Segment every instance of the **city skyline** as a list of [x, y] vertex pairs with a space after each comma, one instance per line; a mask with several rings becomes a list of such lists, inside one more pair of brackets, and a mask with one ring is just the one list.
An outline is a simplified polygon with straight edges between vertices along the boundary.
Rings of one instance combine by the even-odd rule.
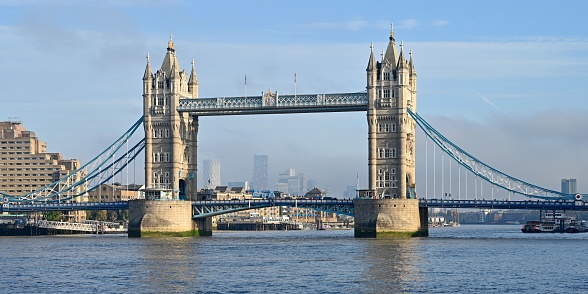
[[[182, 69], [189, 69], [191, 60], [195, 59], [201, 97], [255, 95], [270, 88], [286, 95], [294, 92], [294, 72], [297, 78], [296, 89], [298, 93], [352, 92], [365, 90], [365, 70], [372, 41], [377, 55], [384, 50], [392, 21], [398, 42], [413, 50], [418, 82], [417, 109], [434, 127], [461, 147], [493, 167], [531, 183], [558, 191], [561, 178], [578, 178], [578, 192], [585, 192], [587, 158], [580, 156], [588, 151], [586, 104], [584, 100], [588, 44], [582, 12], [587, 4], [577, 1], [571, 3], [574, 8], [524, 1], [486, 6], [482, 4], [458, 1], [451, 4], [422, 1], [409, 3], [339, 2], [337, 6], [301, 1], [297, 5], [260, 1], [245, 6], [175, 1], [166, 3], [129, 1], [92, 3], [63, 1], [0, 1], [0, 30], [3, 36], [0, 47], [1, 81], [4, 91], [0, 120], [18, 116], [27, 128], [34, 129], [48, 144], [48, 150], [86, 162], [105, 148], [141, 115], [141, 81], [147, 52], [158, 69], [171, 33]], [[340, 194], [358, 181], [365, 188], [367, 180], [367, 130], [365, 113], [357, 113], [254, 116], [200, 118], [199, 158], [221, 158], [224, 176], [230, 179], [249, 179], [252, 168], [251, 155], [268, 154], [276, 164], [273, 170], [297, 169]], [[160, 14], [181, 20], [156, 22]], [[286, 10], [292, 13], [272, 13]], [[243, 83], [247, 74], [247, 89]]]

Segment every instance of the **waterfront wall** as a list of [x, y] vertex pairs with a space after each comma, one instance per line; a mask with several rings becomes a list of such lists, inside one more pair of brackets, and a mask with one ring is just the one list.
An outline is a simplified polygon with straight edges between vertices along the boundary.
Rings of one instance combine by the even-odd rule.
[[427, 209], [419, 209], [418, 199], [356, 199], [354, 202], [355, 224], [355, 238], [382, 238], [411, 237], [428, 236], [428, 225], [426, 220], [428, 216]]
[[138, 199], [129, 201], [129, 216], [128, 237], [135, 237], [164, 236], [210, 236], [212, 233], [212, 223], [210, 218], [195, 220], [192, 219], [192, 207], [191, 202], [187, 201], [171, 200], [166, 201]]

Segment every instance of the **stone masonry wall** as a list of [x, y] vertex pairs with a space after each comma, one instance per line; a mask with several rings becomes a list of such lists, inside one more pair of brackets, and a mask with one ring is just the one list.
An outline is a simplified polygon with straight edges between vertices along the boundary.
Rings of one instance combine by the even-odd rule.
[[355, 237], [399, 237], [422, 236], [428, 235], [428, 231], [427, 224], [421, 224], [421, 218], [417, 199], [356, 199], [354, 204], [355, 222]]

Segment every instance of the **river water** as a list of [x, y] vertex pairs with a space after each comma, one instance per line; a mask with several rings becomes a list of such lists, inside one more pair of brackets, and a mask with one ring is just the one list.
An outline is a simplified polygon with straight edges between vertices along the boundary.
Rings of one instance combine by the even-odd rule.
[[21, 237], [0, 237], [2, 272], [0, 293], [349, 293], [588, 293], [588, 234], [522, 234], [519, 225], [463, 225], [458, 228], [431, 228], [429, 238], [380, 240], [376, 239], [354, 239], [352, 230], [237, 232], [214, 232], [213, 237], [191, 238], [128, 238], [124, 235], [89, 235]]

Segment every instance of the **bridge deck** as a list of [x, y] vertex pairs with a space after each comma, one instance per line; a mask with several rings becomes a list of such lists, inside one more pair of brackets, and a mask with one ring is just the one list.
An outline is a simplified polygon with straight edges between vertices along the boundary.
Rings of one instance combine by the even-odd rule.
[[367, 92], [360, 92], [358, 93], [318, 94], [290, 95], [257, 96], [245, 97], [191, 98], [182, 98], [177, 109], [178, 112], [186, 112], [192, 115], [205, 116], [232, 115], [261, 114], [296, 113], [333, 112], [366, 111], [368, 105]]

